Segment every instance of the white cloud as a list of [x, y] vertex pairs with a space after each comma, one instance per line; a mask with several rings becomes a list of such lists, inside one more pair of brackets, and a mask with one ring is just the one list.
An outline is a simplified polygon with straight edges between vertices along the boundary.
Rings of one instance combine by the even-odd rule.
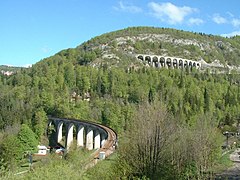
[[166, 22], [170, 24], [180, 24], [183, 22], [185, 17], [190, 14], [197, 11], [197, 9], [193, 8], [187, 6], [179, 7], [169, 2], [165, 3], [160, 3], [150, 2], [148, 5], [149, 7], [152, 11], [153, 16], [159, 19], [163, 22]]
[[133, 5], [125, 4], [124, 3], [120, 1], [121, 2], [119, 2], [117, 7], [113, 7], [115, 10], [120, 11], [128, 12], [133, 13], [137, 13], [142, 12], [142, 9], [139, 7]]
[[188, 21], [189, 24], [192, 25], [200, 25], [204, 23], [204, 21], [202, 19], [198, 18], [190, 18]]
[[45, 46], [41, 48], [41, 51], [44, 53], [49, 53], [52, 49], [46, 46]]
[[240, 31], [236, 31], [226, 34], [221, 34], [221, 36], [226, 37], [230, 37], [238, 35], [240, 35]]
[[222, 24], [227, 23], [227, 22], [226, 18], [223, 17], [218, 14], [214, 14], [212, 18], [213, 21], [218, 24]]
[[227, 13], [232, 19], [234, 16], [232, 13], [228, 11]]
[[227, 13], [229, 17], [228, 19], [227, 19], [223, 17], [218, 14], [214, 14], [212, 18], [213, 21], [218, 24], [230, 24], [236, 28], [240, 27], [240, 18], [235, 18], [233, 14], [229, 12], [227, 12]]
[[233, 20], [232, 18], [231, 24], [235, 27], [239, 27], [240, 25], [240, 19], [238, 19], [234, 18]]

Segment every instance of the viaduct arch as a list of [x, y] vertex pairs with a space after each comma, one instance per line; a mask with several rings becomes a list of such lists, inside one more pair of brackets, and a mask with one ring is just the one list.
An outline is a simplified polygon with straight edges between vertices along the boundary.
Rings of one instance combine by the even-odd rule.
[[[94, 123], [92, 123], [80, 120], [73, 119], [59, 118], [49, 117], [48, 120], [48, 130], [51, 126], [55, 128], [54, 129], [55, 133], [54, 138], [55, 143], [60, 143], [63, 139], [65, 144], [65, 148], [68, 150], [73, 142], [74, 138], [76, 138], [77, 143], [77, 147], [85, 147], [89, 150], [102, 148], [105, 144], [105, 142], [109, 140], [110, 136], [109, 131], [107, 127]], [[114, 139], [111, 141], [115, 142], [117, 141], [117, 137], [115, 132], [111, 132]]]
[[141, 54], [137, 54], [136, 57], [137, 59], [142, 61], [143, 62], [147, 63], [149, 66], [159, 68], [164, 68], [181, 69], [193, 68], [200, 69], [201, 67], [201, 62], [192, 60], [185, 59], [181, 58], [164, 56], [152, 55]]

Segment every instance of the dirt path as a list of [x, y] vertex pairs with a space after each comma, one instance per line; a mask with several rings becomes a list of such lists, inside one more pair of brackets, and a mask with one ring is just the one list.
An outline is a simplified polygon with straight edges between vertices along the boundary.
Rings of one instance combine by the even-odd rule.
[[240, 153], [240, 148], [236, 149], [231, 155], [230, 153], [230, 160], [232, 160], [234, 164], [233, 165], [233, 166], [229, 168], [220, 174], [215, 178], [216, 180], [219, 179], [227, 179], [240, 180], [240, 160], [238, 152]]

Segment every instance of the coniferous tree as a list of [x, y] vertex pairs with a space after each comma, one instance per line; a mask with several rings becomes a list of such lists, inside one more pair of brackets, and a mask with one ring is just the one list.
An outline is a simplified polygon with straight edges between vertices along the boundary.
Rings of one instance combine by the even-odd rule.
[[204, 93], [204, 111], [205, 113], [209, 111], [210, 109], [210, 99], [208, 91], [206, 87], [205, 86]]

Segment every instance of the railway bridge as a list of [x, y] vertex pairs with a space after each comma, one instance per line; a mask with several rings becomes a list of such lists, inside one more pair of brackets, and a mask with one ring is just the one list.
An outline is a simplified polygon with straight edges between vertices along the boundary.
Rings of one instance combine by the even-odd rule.
[[199, 61], [197, 61], [186, 59], [175, 57], [164, 56], [154, 55], [141, 54], [137, 54], [136, 57], [137, 59], [142, 61], [142, 62], [146, 63], [150, 66], [158, 68], [170, 68], [181, 69], [186, 68], [184, 69], [191, 68], [189, 69], [193, 68], [200, 69], [201, 67], [201, 62]]
[[48, 131], [50, 129], [54, 131], [54, 139], [55, 143], [65, 142], [64, 143], [65, 149], [69, 149], [73, 142], [75, 137], [77, 143], [77, 147], [84, 147], [89, 150], [96, 149], [109, 149], [114, 148], [117, 142], [117, 134], [110, 128], [96, 123], [79, 120], [75, 119], [59, 118], [49, 117], [48, 127]]

